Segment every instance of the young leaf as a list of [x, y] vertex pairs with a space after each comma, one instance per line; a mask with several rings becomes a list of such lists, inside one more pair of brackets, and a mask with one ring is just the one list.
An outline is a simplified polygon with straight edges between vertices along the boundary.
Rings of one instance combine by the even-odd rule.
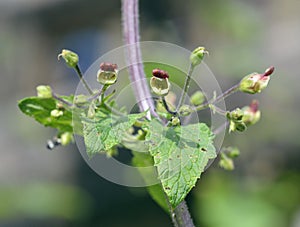
[[84, 139], [86, 147], [87, 154], [90, 156], [100, 152], [104, 152], [108, 150], [114, 146], [120, 144], [122, 140], [123, 136], [132, 125], [139, 119], [145, 116], [146, 112], [141, 113], [137, 114], [131, 114], [124, 116], [119, 117], [112, 115], [108, 115], [104, 116], [101, 112], [97, 112], [94, 120], [86, 118], [82, 118]]
[[[53, 98], [30, 97], [28, 97], [19, 101], [18, 105], [21, 111], [25, 114], [29, 116], [34, 118], [37, 121], [45, 126], [47, 126], [55, 128], [63, 132], [73, 132], [72, 119], [72, 112], [66, 109], [60, 110], [62, 111], [60, 115], [56, 117], [57, 116], [50, 115], [52, 111], [57, 109], [57, 107], [58, 101]], [[65, 99], [72, 99], [69, 97]]]
[[149, 132], [146, 137], [146, 141], [149, 145], [150, 153], [154, 158], [154, 164], [157, 168], [158, 172], [158, 176], [161, 181], [163, 188], [169, 199], [171, 204], [174, 208], [181, 202], [195, 185], [197, 180], [203, 171], [209, 160], [216, 157], [216, 152], [213, 143], [213, 135], [210, 129], [205, 124], [201, 123], [184, 126], [166, 128], [156, 120], [152, 120], [149, 125]]

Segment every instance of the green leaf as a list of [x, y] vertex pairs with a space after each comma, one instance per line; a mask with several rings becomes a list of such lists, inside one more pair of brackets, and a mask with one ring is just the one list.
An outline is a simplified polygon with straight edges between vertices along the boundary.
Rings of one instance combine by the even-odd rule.
[[105, 115], [99, 110], [96, 114], [95, 119], [91, 119], [83, 117], [82, 119], [83, 127], [83, 132], [86, 149], [88, 155], [91, 156], [97, 153], [102, 152], [108, 151], [110, 149], [114, 146], [120, 144], [124, 135], [131, 126], [139, 119], [145, 116], [146, 112], [141, 113], [137, 114], [130, 114], [125, 116]]
[[197, 180], [203, 171], [209, 160], [216, 157], [216, 152], [213, 143], [213, 134], [207, 125], [201, 123], [184, 126], [172, 127], [166, 128], [161, 123], [156, 120], [152, 120], [149, 125], [149, 132], [146, 137], [146, 141], [149, 145], [150, 154], [154, 157], [154, 164], [157, 168], [158, 172], [158, 176], [162, 184], [163, 188], [169, 199], [172, 206], [175, 207], [181, 202], [195, 185]]
[[[167, 203], [166, 197], [162, 188], [162, 184], [156, 184], [154, 185], [148, 186], [146, 187], [148, 192], [154, 201], [160, 206], [168, 213], [169, 213], [169, 207]], [[147, 167], [152, 166], [154, 165], [153, 161], [153, 157], [147, 152], [140, 152], [132, 151], [133, 155], [132, 162], [133, 166], [138, 167]], [[157, 171], [153, 168], [140, 168], [138, 169], [146, 184], [150, 184], [157, 179]]]
[[[58, 101], [53, 98], [30, 97], [28, 97], [19, 101], [18, 105], [21, 111], [25, 114], [29, 116], [34, 118], [37, 121], [45, 126], [47, 126], [52, 127], [64, 132], [73, 132], [72, 119], [72, 112], [69, 110], [64, 108], [62, 111], [62, 115], [57, 117], [55, 117], [51, 116], [51, 111], [57, 109], [57, 105]], [[66, 97], [69, 101], [72, 97]]]

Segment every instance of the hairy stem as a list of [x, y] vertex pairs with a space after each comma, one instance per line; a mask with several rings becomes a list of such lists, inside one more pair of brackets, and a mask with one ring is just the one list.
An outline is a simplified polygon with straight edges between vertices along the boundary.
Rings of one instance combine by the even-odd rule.
[[[124, 38], [125, 44], [129, 45], [127, 49], [127, 58], [129, 65], [130, 80], [133, 84], [133, 88], [140, 111], [145, 111], [149, 109], [151, 114], [156, 117], [158, 116], [155, 110], [145, 75], [143, 67], [139, 42], [138, 5], [138, 0], [122, 0], [122, 7], [123, 29]], [[170, 213], [175, 226], [186, 226], [190, 227], [194, 226], [190, 215], [186, 205], [184, 201], [173, 211], [171, 208]]]

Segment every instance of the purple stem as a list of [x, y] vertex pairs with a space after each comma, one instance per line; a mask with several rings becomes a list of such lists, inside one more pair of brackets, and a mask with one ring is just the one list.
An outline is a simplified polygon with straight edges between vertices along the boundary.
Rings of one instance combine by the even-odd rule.
[[150, 93], [145, 74], [143, 66], [141, 53], [139, 41], [139, 25], [138, 4], [138, 0], [122, 0], [122, 10], [123, 28], [124, 42], [128, 45], [126, 52], [129, 69], [130, 79], [133, 84], [132, 86], [134, 91], [135, 95], [140, 111], [150, 110], [150, 113], [147, 117], [151, 118], [150, 114], [156, 117], [158, 117], [157, 112], [156, 114], [155, 109], [151, 94]]
[[[130, 79], [133, 84], [133, 88], [135, 95], [140, 111], [150, 110], [149, 119], [151, 118], [150, 114], [155, 117], [159, 117], [156, 112], [154, 106], [147, 82], [143, 66], [139, 42], [139, 25], [138, 4], [138, 0], [122, 0], [122, 10], [123, 28], [124, 42], [128, 45], [126, 53], [127, 55], [127, 60], [129, 64], [129, 69]], [[185, 201], [182, 201], [175, 209], [173, 212], [172, 208], [170, 212], [174, 226], [184, 227], [194, 227], [193, 221], [190, 215]]]

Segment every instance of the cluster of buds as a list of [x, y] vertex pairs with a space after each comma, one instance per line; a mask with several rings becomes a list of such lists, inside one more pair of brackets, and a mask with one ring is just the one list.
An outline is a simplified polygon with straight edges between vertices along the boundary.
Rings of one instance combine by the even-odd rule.
[[227, 113], [227, 117], [230, 121], [229, 131], [239, 131], [241, 132], [246, 130], [248, 126], [252, 125], [258, 122], [261, 116], [261, 112], [258, 109], [258, 102], [257, 100], [253, 100], [251, 104], [248, 106], [243, 107], [242, 109], [238, 108], [232, 111]]
[[78, 65], [79, 59], [78, 55], [72, 51], [64, 49], [63, 49], [61, 53], [58, 56], [58, 60], [59, 60], [61, 56], [65, 61], [67, 65], [68, 66], [72, 68], [74, 68]]
[[266, 88], [270, 79], [270, 75], [274, 72], [274, 67], [269, 67], [265, 72], [261, 74], [257, 73], [253, 73], [248, 75], [242, 79], [239, 85], [239, 90], [243, 92], [252, 94], [259, 93], [264, 89]]
[[152, 90], [156, 95], [161, 96], [166, 96], [169, 92], [170, 88], [170, 84], [168, 79], [169, 77], [168, 73], [166, 71], [158, 69], [154, 69], [152, 72], [152, 76], [153, 75], [150, 80], [150, 85]]
[[115, 83], [116, 83], [118, 74], [118, 68], [116, 64], [108, 63], [103, 62], [103, 63], [100, 64], [100, 68], [97, 73], [97, 80], [100, 84], [105, 85], [111, 85]]

